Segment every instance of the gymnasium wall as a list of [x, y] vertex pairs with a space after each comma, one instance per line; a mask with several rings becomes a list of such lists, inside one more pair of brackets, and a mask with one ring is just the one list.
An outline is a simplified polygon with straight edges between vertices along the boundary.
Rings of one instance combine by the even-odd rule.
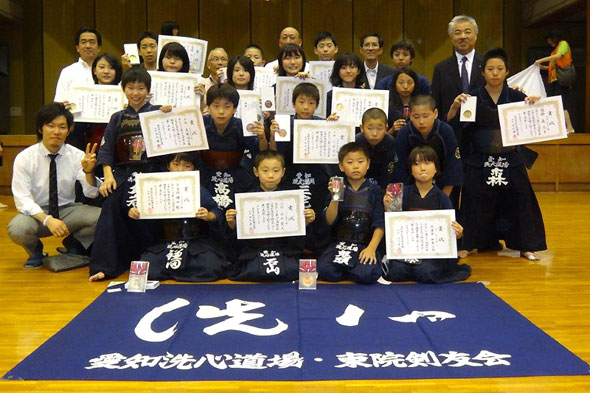
[[520, 22], [521, 0], [69, 0], [21, 0], [26, 14], [23, 23], [0, 23], [0, 42], [8, 42], [11, 54], [9, 87], [11, 107], [22, 107], [22, 115], [10, 118], [9, 134], [31, 133], [34, 129], [34, 114], [40, 105], [52, 100], [56, 82], [61, 68], [77, 60], [72, 34], [82, 25], [95, 26], [103, 36], [103, 52], [122, 55], [122, 43], [135, 42], [139, 33], [146, 29], [158, 32], [162, 23], [167, 20], [178, 21], [182, 34], [209, 40], [209, 48], [223, 46], [230, 56], [241, 53], [249, 42], [258, 43], [264, 50], [266, 60], [272, 60], [278, 51], [277, 38], [283, 26], [294, 26], [301, 32], [307, 57], [313, 59], [313, 37], [321, 30], [331, 31], [338, 37], [340, 53], [353, 50], [358, 53], [360, 37], [365, 33], [379, 32], [385, 39], [383, 62], [390, 63], [388, 54], [391, 44], [403, 38], [411, 40], [416, 46], [416, 58], [412, 68], [431, 79], [434, 65], [452, 54], [452, 47], [446, 31], [448, 22], [454, 15], [463, 13], [473, 16], [479, 24], [478, 50], [483, 52], [492, 47], [504, 46], [511, 56], [514, 72], [526, 66], [526, 49], [531, 46], [544, 46], [544, 31], [548, 26], [535, 29], [523, 29]]

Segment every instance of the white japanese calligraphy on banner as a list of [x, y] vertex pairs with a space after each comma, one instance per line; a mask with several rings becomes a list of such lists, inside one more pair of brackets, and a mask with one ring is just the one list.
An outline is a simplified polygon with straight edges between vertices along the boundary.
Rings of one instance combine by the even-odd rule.
[[322, 81], [308, 78], [307, 79], [303, 79], [295, 77], [277, 77], [276, 88], [276, 106], [278, 114], [295, 114], [292, 97], [294, 88], [299, 84], [304, 82], [313, 84], [318, 88], [319, 92], [320, 101], [315, 113], [316, 116], [322, 117], [326, 118], [326, 98], [328, 90], [328, 84]]
[[194, 217], [200, 206], [200, 194], [199, 171], [184, 171], [182, 172], [168, 172], [142, 173], [136, 175], [137, 205], [141, 219], [183, 218]]
[[74, 86], [71, 90], [71, 102], [75, 107], [71, 110], [75, 112], [74, 119], [77, 122], [100, 123], [108, 123], [113, 113], [123, 110], [126, 100], [120, 85], [94, 85], [92, 86]]
[[498, 112], [503, 146], [510, 146], [533, 143], [551, 140], [567, 138], [567, 132], [561, 95], [538, 100], [535, 104], [528, 104], [524, 102], [513, 103], [498, 105]]
[[264, 87], [270, 87], [276, 84], [277, 80], [277, 76], [274, 70], [263, 67], [258, 67], [258, 65], [255, 69], [255, 75], [253, 88], [257, 91]]
[[160, 111], [155, 111], [140, 113], [139, 117], [147, 154], [148, 157], [159, 156], [174, 153], [199, 150], [206, 150], [209, 148], [202, 116], [200, 110], [196, 107], [187, 107], [183, 108], [173, 108], [168, 114]]
[[190, 63], [190, 72], [200, 75], [203, 74], [206, 61], [207, 48], [208, 42], [203, 40], [189, 37], [178, 36], [158, 35], [158, 51], [157, 58], [159, 59], [162, 48], [169, 42], [179, 42], [187, 51]]
[[396, 212], [385, 212], [385, 230], [387, 259], [418, 259], [423, 258], [436, 259], [457, 257], [456, 236], [450, 224], [455, 220], [455, 212], [452, 208], [445, 210], [410, 211]]
[[294, 120], [293, 141], [293, 163], [313, 163], [338, 164], [338, 151], [344, 144], [354, 141], [355, 137], [355, 126], [351, 123], [315, 120]]
[[197, 74], [158, 71], [148, 71], [152, 79], [150, 93], [152, 97], [150, 101], [153, 105], [170, 105], [176, 107], [200, 106], [200, 96], [195, 93], [195, 86], [200, 83], [200, 78]]
[[307, 64], [309, 64], [309, 73], [314, 79], [322, 81], [326, 83], [328, 87], [328, 91], [332, 89], [332, 86], [329, 80], [333, 69], [334, 61], [311, 61]]
[[236, 226], [238, 239], [275, 238], [279, 237], [302, 236], [306, 234], [304, 211], [304, 190], [294, 190], [292, 191], [283, 191], [244, 193], [235, 194], [237, 214], [237, 221]]
[[389, 101], [389, 90], [374, 90], [364, 89], [344, 88], [334, 87], [332, 90], [332, 104], [331, 113], [338, 113], [340, 120], [353, 123], [357, 126], [361, 125], [362, 116], [366, 110], [375, 107], [382, 109], [386, 113], [388, 113]]

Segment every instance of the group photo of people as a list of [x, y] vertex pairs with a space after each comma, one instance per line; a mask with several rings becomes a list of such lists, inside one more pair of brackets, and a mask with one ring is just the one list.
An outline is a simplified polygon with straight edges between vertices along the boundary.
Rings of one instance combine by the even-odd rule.
[[[503, 146], [498, 105], [523, 102], [533, 107], [540, 97], [506, 84], [511, 65], [506, 50], [497, 47], [480, 54], [475, 48], [479, 31], [475, 18], [459, 14], [449, 21], [447, 33], [455, 53], [435, 66], [432, 78], [416, 73], [411, 67], [415, 57], [414, 43], [404, 40], [392, 44], [388, 52], [395, 66], [391, 67], [378, 61], [387, 49], [379, 32], [363, 34], [359, 43], [361, 56], [339, 51], [337, 36], [327, 31], [318, 32], [314, 42], [314, 54], [304, 52], [299, 30], [286, 26], [279, 34], [276, 60], [253, 42], [240, 53], [227, 53], [222, 47], [210, 48], [205, 58], [209, 76], [196, 75], [193, 92], [206, 134], [208, 149], [147, 157], [140, 115], [155, 111], [171, 113], [175, 106], [152, 102], [152, 72], [195, 73], [186, 47], [173, 40], [158, 48], [158, 35], [150, 31], [139, 32], [136, 44], [139, 60], [132, 51], [120, 57], [101, 51], [102, 37], [98, 30], [82, 26], [74, 35], [78, 61], [62, 69], [56, 84], [54, 101], [38, 109], [35, 121], [39, 142], [15, 157], [12, 190], [18, 214], [7, 227], [10, 238], [29, 253], [24, 268], [39, 268], [50, 250], [45, 250], [41, 239], [50, 235], [64, 239], [58, 253], [89, 257], [89, 280], [113, 279], [128, 270], [132, 260], [149, 261], [149, 280], [212, 281], [223, 279], [242, 281], [290, 281], [298, 279], [299, 259], [317, 259], [318, 280], [373, 284], [379, 280], [439, 283], [466, 280], [470, 275], [469, 256], [477, 251], [510, 249], [519, 251], [521, 257], [534, 262], [547, 247], [542, 213], [527, 174], [535, 154], [522, 144]], [[458, 257], [447, 259], [390, 259], [386, 252], [385, 212], [399, 196], [402, 211], [454, 209], [456, 217], [448, 229], [455, 237]], [[368, 90], [389, 92], [386, 106], [364, 108], [353, 140], [340, 146], [335, 164], [301, 163], [295, 155], [294, 122], [307, 119], [337, 124], [353, 110], [331, 104], [337, 87], [359, 95]], [[305, 235], [244, 239], [235, 232], [240, 209], [236, 204], [236, 193], [304, 190]], [[144, 220], [137, 205], [137, 174], [164, 172], [200, 171], [200, 206], [192, 218]], [[255, 89], [256, 72], [298, 79], [289, 97], [293, 108], [286, 140], [276, 114], [259, 105], [260, 116], [245, 128], [240, 117], [240, 95]], [[92, 89], [101, 85], [118, 85], [125, 95], [126, 108], [111, 114], [108, 123], [76, 121], [76, 103], [70, 100], [72, 88], [82, 86]], [[565, 104], [569, 89], [560, 84], [555, 70], [571, 64], [571, 50], [558, 31], [549, 31], [546, 40], [555, 50], [551, 56], [538, 59], [535, 64], [548, 70], [552, 95], [561, 95]], [[328, 64], [329, 92], [320, 91], [310, 70], [314, 58]], [[459, 111], [471, 97], [476, 97], [476, 121], [462, 121]], [[161, 36], [174, 37], [181, 33], [179, 24], [168, 22], [162, 26]], [[276, 80], [272, 87], [278, 105], [281, 99]], [[403, 196], [392, 193], [397, 183], [403, 185]], [[574, 131], [564, 103], [568, 133]], [[324, 117], [318, 116], [323, 103]]]

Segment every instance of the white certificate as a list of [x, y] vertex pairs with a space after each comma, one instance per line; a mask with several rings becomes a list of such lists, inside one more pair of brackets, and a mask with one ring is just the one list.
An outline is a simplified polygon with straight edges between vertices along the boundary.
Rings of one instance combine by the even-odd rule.
[[74, 86], [71, 90], [71, 101], [74, 106], [71, 111], [76, 113], [74, 117], [76, 122], [103, 123], [108, 123], [112, 114], [124, 109], [125, 98], [123, 91], [119, 85], [92, 85], [88, 86]]
[[237, 239], [243, 239], [271, 238], [297, 236], [302, 236], [306, 235], [304, 212], [304, 190], [295, 190], [293, 191], [285, 191], [242, 193], [235, 194], [237, 215], [236, 219]]
[[309, 61], [309, 73], [314, 79], [322, 81], [326, 83], [328, 87], [328, 91], [332, 89], [332, 86], [330, 82], [330, 77], [332, 73], [334, 61]]
[[292, 101], [292, 96], [294, 88], [299, 84], [305, 82], [314, 84], [319, 90], [320, 101], [315, 113], [316, 116], [322, 117], [326, 118], [326, 96], [328, 91], [328, 87], [326, 83], [321, 81], [307, 78], [308, 79], [303, 79], [295, 77], [277, 77], [276, 92], [276, 106], [278, 114], [295, 114], [295, 110]]
[[257, 135], [249, 131], [249, 127], [254, 121], [258, 121], [262, 122], [263, 117], [262, 116], [260, 101], [260, 92], [253, 90], [238, 90], [240, 97], [238, 108], [236, 110], [235, 117], [242, 119], [243, 132], [244, 136], [253, 136]]
[[498, 110], [503, 146], [510, 146], [533, 143], [551, 140], [567, 138], [567, 133], [561, 96], [555, 96], [541, 99], [532, 105], [522, 102], [498, 105]]
[[293, 140], [293, 163], [328, 164], [338, 164], [338, 150], [345, 144], [355, 140], [355, 125], [351, 123], [317, 120], [294, 120]]
[[450, 224], [455, 220], [455, 212], [452, 208], [445, 210], [435, 210], [392, 212], [385, 212], [385, 234], [387, 259], [434, 259], [453, 258], [457, 257], [456, 235]]
[[174, 153], [199, 150], [206, 150], [209, 148], [204, 125], [202, 115], [198, 107], [187, 107], [183, 108], [173, 108], [168, 114], [160, 111], [152, 111], [139, 114], [139, 117], [146, 148], [147, 157], [159, 156]]
[[206, 62], [207, 48], [208, 42], [203, 40], [189, 37], [160, 35], [158, 37], [158, 50], [157, 57], [159, 60], [161, 50], [163, 46], [170, 42], [178, 42], [185, 48], [188, 54], [190, 63], [190, 72], [202, 75], [204, 71], [204, 67]]
[[344, 88], [335, 87], [332, 91], [332, 104], [331, 113], [337, 113], [341, 121], [352, 122], [359, 127], [362, 120], [362, 116], [366, 110], [375, 107], [382, 109], [386, 113], [388, 113], [389, 105], [389, 90], [374, 90], [366, 89]]
[[277, 76], [273, 69], [268, 69], [263, 67], [255, 66], [255, 77], [253, 86], [254, 90], [259, 90], [264, 87], [270, 87], [276, 84], [276, 80]]
[[140, 213], [140, 219], [183, 218], [194, 217], [200, 206], [200, 192], [199, 171], [183, 171], [181, 172], [161, 172], [136, 174], [136, 185], [137, 207]]
[[200, 96], [195, 93], [195, 87], [200, 81], [200, 77], [195, 74], [174, 72], [154, 71], [148, 71], [151, 76], [151, 86], [150, 93], [152, 97], [150, 101], [153, 105], [170, 105], [176, 107], [200, 106]]

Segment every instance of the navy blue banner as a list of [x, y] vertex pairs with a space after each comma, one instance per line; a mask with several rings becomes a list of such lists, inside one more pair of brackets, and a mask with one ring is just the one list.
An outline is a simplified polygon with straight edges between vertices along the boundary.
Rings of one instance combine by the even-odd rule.
[[295, 284], [231, 285], [163, 285], [147, 293], [105, 292], [63, 329], [5, 375], [3, 379], [46, 380], [135, 380], [164, 381], [187, 380], [327, 380], [497, 377], [589, 374], [588, 365], [519, 314], [481, 284], [464, 283], [460, 284], [435, 285], [319, 285], [316, 291], [299, 291]]

